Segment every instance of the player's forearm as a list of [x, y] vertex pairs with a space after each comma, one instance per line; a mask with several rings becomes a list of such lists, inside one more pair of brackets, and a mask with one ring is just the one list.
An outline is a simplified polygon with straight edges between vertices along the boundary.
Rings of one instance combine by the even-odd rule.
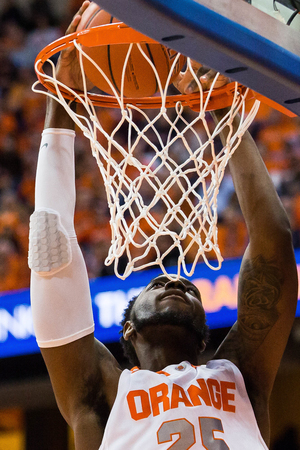
[[[50, 97], [47, 97], [47, 107], [45, 119], [44, 129], [53, 128], [59, 128], [66, 129], [75, 130], [75, 124], [63, 106], [59, 104], [56, 100]], [[76, 103], [74, 101], [71, 108], [75, 111], [76, 107]]]
[[[273, 234], [276, 230], [280, 233], [289, 229], [289, 222], [285, 211], [276, 191], [270, 176], [267, 170], [256, 145], [248, 130], [244, 135], [239, 146], [229, 161], [229, 166], [232, 177], [239, 202], [250, 236], [250, 238], [259, 234], [262, 239], [264, 235], [268, 237], [271, 229]], [[227, 111], [216, 111], [214, 115], [215, 120], [220, 120]], [[223, 133], [222, 139], [224, 144], [228, 133], [228, 130]], [[238, 126], [238, 117], [233, 124], [234, 128]]]
[[239, 202], [248, 228], [250, 233], [252, 232], [252, 227], [254, 227], [256, 232], [264, 233], [268, 234], [270, 229], [275, 231], [277, 226], [279, 230], [289, 229], [289, 224], [287, 216], [270, 176], [264, 164], [260, 154], [250, 134], [247, 132], [242, 141], [241, 144], [233, 156], [229, 164]]

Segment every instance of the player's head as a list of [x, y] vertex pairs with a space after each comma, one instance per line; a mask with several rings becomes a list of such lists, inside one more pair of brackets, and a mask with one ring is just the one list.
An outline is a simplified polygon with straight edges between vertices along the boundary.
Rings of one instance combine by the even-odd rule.
[[164, 275], [160, 275], [152, 280], [143, 290], [140, 294], [132, 299], [125, 310], [121, 324], [123, 328], [123, 333], [121, 341], [125, 354], [133, 365], [139, 365], [139, 361], [134, 347], [130, 338], [126, 337], [125, 327], [129, 326], [134, 332], [141, 333], [150, 327], [154, 334], [157, 328], [164, 325], [178, 327], [188, 331], [188, 332], [196, 341], [200, 351], [204, 349], [208, 338], [208, 329], [204, 310], [202, 305], [200, 293], [196, 286], [188, 280], [182, 277], [177, 281], [171, 281]]

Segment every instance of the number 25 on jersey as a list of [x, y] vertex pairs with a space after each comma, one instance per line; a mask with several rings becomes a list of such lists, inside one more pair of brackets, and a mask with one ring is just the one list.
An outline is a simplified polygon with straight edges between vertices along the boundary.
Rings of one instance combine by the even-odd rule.
[[[190, 422], [183, 418], [164, 422], [159, 429], [157, 435], [158, 444], [161, 444], [173, 441], [173, 435], [179, 435], [178, 439], [167, 448], [174, 450], [189, 450], [196, 442], [195, 427]], [[215, 436], [215, 432], [219, 432], [223, 433], [223, 426], [221, 420], [213, 417], [199, 417], [199, 423], [201, 439], [203, 448], [207, 450], [230, 450], [230, 449], [224, 440]]]

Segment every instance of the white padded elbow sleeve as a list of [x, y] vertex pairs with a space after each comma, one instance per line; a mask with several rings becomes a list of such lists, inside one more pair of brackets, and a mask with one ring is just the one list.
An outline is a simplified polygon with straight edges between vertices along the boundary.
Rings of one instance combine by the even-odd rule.
[[45, 277], [38, 274], [32, 271], [31, 276], [31, 303], [34, 327], [38, 345], [43, 348], [60, 346], [72, 342], [93, 332], [94, 326], [90, 295], [88, 278], [85, 265], [81, 251], [75, 237], [71, 239], [72, 257], [72, 263], [54, 275]]
[[55, 211], [48, 209], [40, 209], [42, 210], [37, 210], [30, 216], [29, 249], [28, 262], [30, 269], [41, 275], [48, 276], [52, 275], [61, 270], [71, 263], [72, 255], [70, 243], [70, 239], [65, 229], [61, 224], [60, 215]]
[[33, 320], [37, 341], [40, 347], [53, 347], [66, 344], [93, 332], [94, 328], [88, 277], [84, 260], [76, 238], [73, 221], [75, 205], [74, 131], [61, 129], [47, 129], [43, 133], [38, 160], [36, 180], [36, 209], [31, 218], [29, 253], [29, 265], [32, 270], [31, 279], [31, 301]]

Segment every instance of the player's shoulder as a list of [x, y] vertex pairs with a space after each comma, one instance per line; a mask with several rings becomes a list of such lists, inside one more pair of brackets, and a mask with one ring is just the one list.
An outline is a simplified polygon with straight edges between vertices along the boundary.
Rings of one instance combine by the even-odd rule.
[[89, 371], [89, 373], [84, 378], [84, 382], [81, 387], [81, 391], [79, 395], [81, 407], [87, 412], [88, 416], [90, 411], [97, 416], [104, 428], [112, 407], [114, 403], [117, 393], [119, 381], [122, 371], [116, 359], [104, 344], [95, 339], [94, 341], [96, 357], [94, 363], [94, 369]]
[[99, 372], [101, 377], [107, 377], [113, 381], [118, 381], [121, 375], [122, 370], [118, 362], [114, 356], [105, 345], [96, 339], [95, 340], [95, 346], [96, 360], [97, 368]]

